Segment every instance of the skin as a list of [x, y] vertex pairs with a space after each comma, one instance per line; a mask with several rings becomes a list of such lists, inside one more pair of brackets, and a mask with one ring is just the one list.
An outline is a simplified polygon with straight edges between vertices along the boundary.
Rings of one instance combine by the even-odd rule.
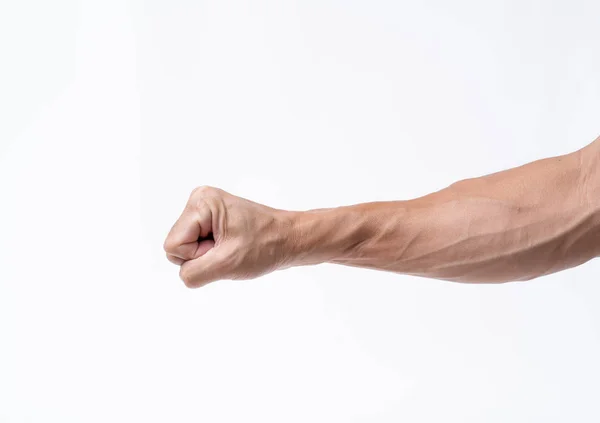
[[582, 149], [565, 155], [543, 159], [508, 170], [457, 182], [439, 191], [411, 200], [367, 203], [341, 207], [303, 211], [290, 211], [273, 208], [238, 197], [214, 187], [199, 187], [192, 192], [183, 212], [167, 236], [164, 247], [170, 261], [180, 266], [180, 276], [187, 287], [196, 288], [221, 279], [252, 279], [274, 271], [295, 266], [334, 263], [457, 282], [494, 283], [529, 280], [579, 265], [600, 255], [600, 137]]

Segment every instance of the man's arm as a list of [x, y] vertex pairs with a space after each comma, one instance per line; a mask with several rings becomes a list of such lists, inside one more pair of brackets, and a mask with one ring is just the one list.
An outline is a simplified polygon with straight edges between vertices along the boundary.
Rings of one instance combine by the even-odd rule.
[[297, 236], [293, 246], [297, 264], [328, 262], [461, 282], [501, 282], [531, 279], [581, 264], [600, 254], [600, 139], [586, 147], [568, 155], [540, 160], [523, 166], [477, 178], [460, 181], [440, 191], [409, 201], [382, 202], [298, 213], [294, 218]]
[[335, 208], [296, 212], [273, 209], [210, 187], [194, 190], [184, 211], [164, 242], [169, 260], [181, 266], [180, 275], [188, 286], [197, 287], [218, 279], [250, 279], [281, 268], [327, 262], [460, 282], [503, 282], [530, 279], [576, 266], [600, 255], [600, 138], [593, 143], [568, 155], [540, 160], [512, 169], [455, 183], [440, 191], [413, 200], [369, 203]]

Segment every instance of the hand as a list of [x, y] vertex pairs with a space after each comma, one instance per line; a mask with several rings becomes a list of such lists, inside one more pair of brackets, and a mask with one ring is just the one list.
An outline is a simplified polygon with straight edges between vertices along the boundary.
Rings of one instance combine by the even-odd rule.
[[182, 214], [173, 227], [165, 240], [164, 248], [170, 261], [180, 266], [180, 277], [188, 287], [194, 288], [203, 286], [210, 282], [225, 279], [251, 279], [284, 267], [289, 261], [288, 240], [291, 236], [292, 225], [287, 212], [271, 208], [230, 194], [222, 190], [211, 187], [199, 187], [193, 191]]

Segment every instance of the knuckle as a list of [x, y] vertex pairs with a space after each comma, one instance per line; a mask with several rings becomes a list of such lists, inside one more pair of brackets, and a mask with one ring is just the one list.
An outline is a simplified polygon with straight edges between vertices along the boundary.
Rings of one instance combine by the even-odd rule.
[[219, 190], [216, 188], [209, 186], [201, 186], [194, 189], [191, 194], [188, 202], [187, 207], [194, 209], [202, 208], [205, 204], [218, 196]]
[[180, 270], [179, 275], [181, 279], [184, 283], [186, 287], [191, 288], [196, 288], [198, 285], [195, 279], [191, 273], [189, 271], [187, 267], [182, 266]]
[[191, 197], [203, 196], [204, 195], [209, 194], [215, 191], [217, 189], [213, 187], [206, 185], [195, 187], [191, 194]]
[[213, 209], [224, 201], [226, 193], [220, 189], [208, 186], [202, 186], [195, 189], [190, 197], [186, 206], [187, 209], [195, 211], [203, 209]]
[[172, 253], [176, 248], [177, 247], [174, 242], [171, 238], [167, 238], [164, 242], [163, 247], [164, 251], [168, 253]]

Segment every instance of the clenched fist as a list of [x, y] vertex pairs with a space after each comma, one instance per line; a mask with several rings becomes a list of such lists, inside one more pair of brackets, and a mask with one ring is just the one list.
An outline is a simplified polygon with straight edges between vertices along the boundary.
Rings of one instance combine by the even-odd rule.
[[180, 266], [180, 277], [188, 287], [199, 287], [213, 281], [224, 279], [251, 279], [291, 265], [291, 251], [290, 246], [293, 242], [293, 226], [290, 213], [265, 206], [230, 194], [220, 189], [209, 187], [200, 187], [193, 191], [183, 212], [172, 228], [165, 241], [164, 248], [170, 261]]

